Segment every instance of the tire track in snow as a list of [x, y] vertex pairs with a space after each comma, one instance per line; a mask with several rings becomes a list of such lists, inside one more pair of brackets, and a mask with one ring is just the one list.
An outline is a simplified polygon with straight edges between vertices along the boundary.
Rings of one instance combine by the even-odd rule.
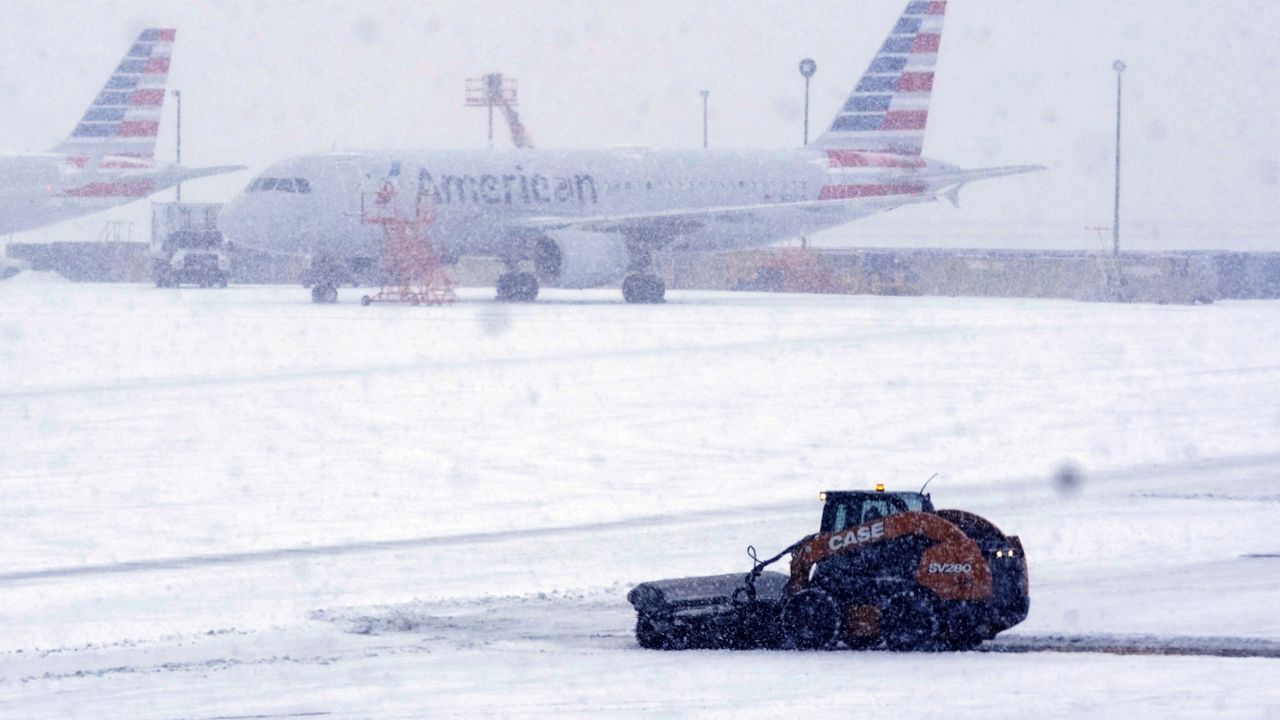
[[160, 558], [0, 573], [0, 586], [35, 581], [142, 572], [252, 563], [263, 563], [310, 557], [329, 557], [412, 549], [500, 543], [669, 526], [717, 524], [734, 517], [757, 518], [763, 513], [799, 512], [813, 504], [797, 500], [753, 506], [742, 506], [720, 511], [694, 510], [678, 513], [636, 517], [619, 520], [546, 527], [341, 543]]
[[954, 330], [901, 330], [881, 332], [845, 333], [821, 336], [807, 336], [778, 340], [763, 338], [751, 341], [710, 344], [687, 347], [659, 346], [632, 350], [583, 352], [547, 355], [451, 358], [442, 361], [350, 368], [321, 368], [249, 375], [220, 375], [159, 378], [155, 379], [137, 378], [116, 383], [26, 388], [0, 392], [0, 402], [133, 391], [178, 390], [190, 388], [233, 387], [325, 380], [342, 381], [376, 376], [383, 377], [399, 375], [518, 366], [659, 357], [676, 353], [720, 355], [735, 352], [757, 353], [762, 347], [770, 349], [824, 347], [828, 348], [859, 347], [875, 341], [926, 334], [939, 336], [960, 334]]
[[1031, 636], [1009, 635], [985, 643], [976, 651], [991, 653], [1087, 653], [1121, 655], [1222, 657], [1227, 658], [1261, 658], [1280, 659], [1280, 641], [1255, 638], [1158, 636], [1152, 635], [1057, 635]]
[[[419, 602], [368, 609], [351, 608], [313, 613], [312, 620], [328, 622], [353, 635], [390, 637], [408, 635], [459, 646], [506, 641], [543, 643], [575, 649], [642, 651], [635, 643], [629, 624], [619, 625], [618, 616], [621, 611], [630, 622], [633, 613], [614, 588], [563, 597], [517, 596], [469, 601]], [[1260, 638], [1208, 636], [1201, 637], [1141, 634], [1033, 635], [1005, 634], [980, 646], [973, 652], [1002, 654], [1045, 653], [1082, 653], [1133, 656], [1179, 656], [1280, 659], [1280, 640]], [[760, 653], [796, 653], [792, 650], [728, 651], [729, 655]], [[954, 656], [961, 653], [924, 652], [919, 654]], [[844, 651], [890, 653], [883, 649]], [[670, 651], [643, 651], [663, 654]]]

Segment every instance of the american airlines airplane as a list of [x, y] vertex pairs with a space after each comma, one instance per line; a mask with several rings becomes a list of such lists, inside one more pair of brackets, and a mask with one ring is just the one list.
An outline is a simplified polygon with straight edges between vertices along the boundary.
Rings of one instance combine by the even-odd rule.
[[241, 165], [193, 169], [155, 163], [154, 155], [175, 33], [174, 29], [146, 29], [140, 34], [68, 138], [46, 153], [0, 155], [0, 235], [29, 230], [134, 201], [187, 180], [242, 169]]
[[496, 286], [498, 300], [532, 301], [542, 284], [573, 288], [602, 286], [622, 280], [622, 294], [628, 303], [662, 303], [666, 287], [653, 268], [656, 253], [722, 251], [771, 244], [902, 206], [945, 198], [956, 202], [960, 188], [969, 182], [1043, 169], [1029, 166], [966, 170], [921, 156], [947, 2], [911, 1], [827, 131], [806, 148], [784, 151], [509, 150], [420, 150], [315, 154], [289, 159], [273, 165], [223, 208], [218, 225], [232, 242], [266, 252], [301, 256], [310, 260], [313, 302], [336, 302], [338, 285], [351, 278], [351, 267], [377, 261], [384, 229], [369, 221], [379, 202], [395, 202], [406, 216], [426, 204], [435, 220], [430, 232], [446, 260], [464, 256], [499, 257], [506, 266]]

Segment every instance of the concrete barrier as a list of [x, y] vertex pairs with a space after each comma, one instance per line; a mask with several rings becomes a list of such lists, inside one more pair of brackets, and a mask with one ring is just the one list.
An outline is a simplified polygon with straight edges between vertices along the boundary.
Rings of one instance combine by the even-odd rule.
[[34, 271], [52, 271], [72, 281], [113, 282], [144, 282], [150, 280], [151, 262], [147, 243], [135, 242], [56, 242], [52, 243], [10, 243], [6, 249], [7, 256], [26, 261]]
[[[1280, 298], [1280, 252], [1130, 252], [1115, 258], [1105, 253], [1051, 251], [903, 249], [831, 249], [769, 248], [729, 253], [689, 253], [660, 257], [658, 267], [671, 289], [695, 289], [854, 294], [1062, 298], [1079, 300], [1169, 303], [1206, 303], [1217, 299]], [[70, 280], [108, 282], [150, 282], [151, 260], [147, 243], [100, 242], [7, 245], [7, 256], [25, 261], [34, 270], [57, 272]], [[297, 283], [303, 268], [301, 259], [276, 257], [240, 248], [232, 248], [232, 283]], [[502, 267], [490, 258], [466, 258], [451, 270], [459, 286], [492, 286]], [[377, 267], [361, 270], [359, 281], [376, 285]]]
[[1167, 303], [1207, 303], [1219, 298], [1280, 298], [1280, 253], [1168, 252], [1124, 253], [1117, 259], [1108, 254], [1058, 251], [885, 249], [802, 250], [791, 248], [755, 250], [724, 254], [686, 254], [673, 257], [668, 280], [672, 288], [860, 294], [1060, 298], [1083, 300]]

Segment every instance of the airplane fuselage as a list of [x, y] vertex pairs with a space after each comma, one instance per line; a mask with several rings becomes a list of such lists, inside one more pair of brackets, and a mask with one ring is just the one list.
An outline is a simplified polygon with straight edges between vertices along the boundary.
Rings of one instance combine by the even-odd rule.
[[[883, 197], [890, 207], [897, 196], [905, 205], [929, 188], [910, 179], [929, 170], [930, 162], [858, 153], [863, 166], [836, 166], [831, 153], [812, 150], [771, 151], [527, 150], [420, 150], [322, 154], [299, 157], [273, 165], [223, 209], [219, 224], [232, 242], [263, 251], [310, 256], [378, 257], [384, 232], [375, 220], [385, 212], [378, 201], [392, 195], [400, 214], [411, 214], [415, 203], [429, 201], [433, 214], [432, 235], [447, 256], [518, 254], [530, 238], [541, 233], [557, 234], [554, 221], [541, 224], [540, 219], [614, 218], [607, 232], [629, 236], [628, 216], [673, 212], [667, 223], [647, 223], [643, 239], [654, 249], [713, 251], [756, 246], [834, 226], [877, 211], [840, 205], [780, 207], [797, 203], [855, 197]], [[744, 208], [703, 217], [683, 217], [700, 208]], [[751, 212], [762, 206], [776, 206], [771, 212]], [[281, 190], [279, 180], [291, 181]]]
[[[336, 302], [338, 285], [352, 280], [351, 259], [383, 257], [402, 280], [414, 275], [395, 260], [405, 242], [400, 236], [382, 253], [385, 238], [403, 230], [387, 217], [431, 219], [429, 234], [445, 259], [470, 255], [500, 257], [506, 268], [494, 288], [499, 300], [535, 300], [540, 283], [566, 287], [590, 287], [620, 280], [626, 302], [662, 303], [666, 287], [654, 264], [656, 253], [721, 251], [760, 246], [822, 230], [905, 205], [945, 198], [955, 201], [965, 183], [1037, 170], [1033, 165], [965, 170], [921, 157], [947, 2], [910, 0], [828, 128], [808, 147], [789, 151], [649, 150], [421, 150], [309, 155], [274, 164], [222, 210], [219, 225], [232, 242], [267, 252], [301, 255], [312, 259], [308, 277], [314, 302]], [[518, 128], [515, 144], [524, 146], [527, 136]]]

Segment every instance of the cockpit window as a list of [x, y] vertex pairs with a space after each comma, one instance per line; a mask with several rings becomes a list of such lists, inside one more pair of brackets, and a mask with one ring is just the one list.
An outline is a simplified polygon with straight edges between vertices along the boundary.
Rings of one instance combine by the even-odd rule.
[[254, 180], [247, 189], [247, 192], [262, 192], [271, 191], [308, 194], [312, 192], [311, 184], [305, 178], [271, 178], [261, 177]]

